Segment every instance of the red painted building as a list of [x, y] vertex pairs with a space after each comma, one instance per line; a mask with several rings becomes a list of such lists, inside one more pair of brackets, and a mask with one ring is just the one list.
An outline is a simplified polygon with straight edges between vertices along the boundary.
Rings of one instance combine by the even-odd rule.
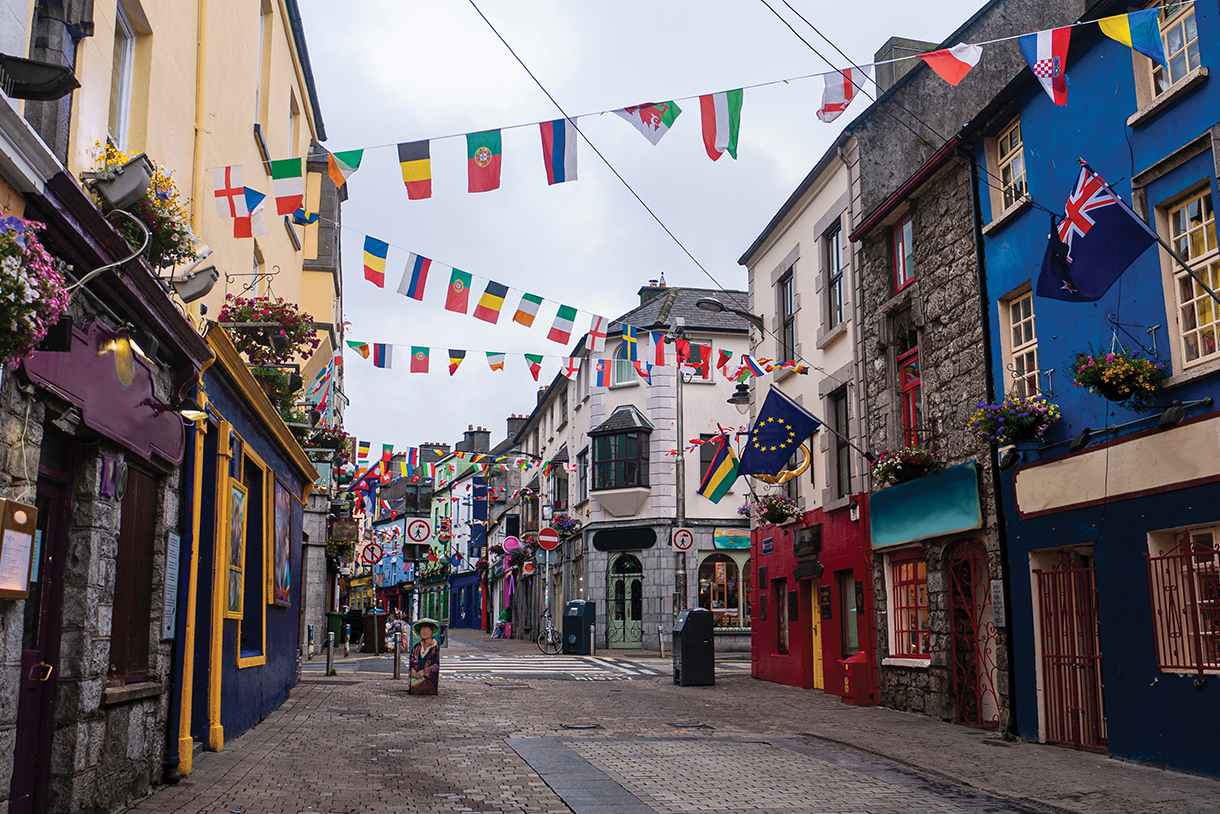
[[850, 506], [825, 513], [821, 508], [804, 513], [799, 520], [782, 526], [768, 525], [756, 527], [751, 535], [752, 671], [753, 677], [843, 696], [845, 703], [877, 704], [877, 682], [870, 544], [867, 517], [867, 495], [861, 493], [852, 499]]

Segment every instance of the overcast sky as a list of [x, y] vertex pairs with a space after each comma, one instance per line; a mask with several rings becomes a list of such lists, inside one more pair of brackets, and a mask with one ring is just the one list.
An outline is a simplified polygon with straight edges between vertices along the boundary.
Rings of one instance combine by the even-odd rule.
[[[510, 293], [499, 326], [443, 310], [450, 264], [476, 275], [471, 310], [486, 277], [581, 309], [574, 338], [588, 329], [588, 311], [613, 318], [638, 304], [637, 289], [662, 274], [670, 285], [745, 289], [745, 270], [735, 262], [841, 130], [869, 101], [862, 98], [831, 126], [816, 120], [824, 82], [810, 79], [745, 91], [737, 161], [725, 156], [713, 165], [702, 146], [698, 101], [685, 102], [675, 127], [654, 147], [627, 122], [611, 114], [580, 119], [581, 129], [715, 278], [712, 282], [672, 241], [585, 143], [579, 144], [579, 181], [547, 187], [537, 126], [504, 131], [502, 188], [487, 193], [467, 194], [464, 137], [432, 142], [433, 198], [408, 201], [393, 147], [366, 151], [343, 211], [344, 298], [349, 339], [433, 347], [430, 374], [409, 374], [408, 348], [396, 348], [393, 369], [380, 370], [354, 352], [346, 352], [347, 431], [378, 444], [455, 443], [470, 423], [490, 428], [493, 445], [504, 438], [507, 414], [530, 412], [537, 388], [520, 353], [564, 354], [563, 348], [545, 338], [557, 306], [545, 304], [532, 330], [510, 322], [520, 294]], [[465, 0], [300, 0], [328, 141], [332, 152], [556, 119], [560, 114]], [[482, 10], [570, 116], [706, 93], [831, 69], [757, 0], [617, 0], [600, 3], [547, 0], [476, 0]], [[981, 6], [981, 0], [865, 0], [849, 4], [789, 0], [857, 63], [867, 62], [890, 35], [940, 42]], [[434, 271], [422, 304], [394, 293], [410, 250], [447, 266]], [[366, 233], [391, 243], [384, 291], [363, 280], [362, 243]], [[770, 0], [823, 54], [830, 48], [776, 0]], [[471, 351], [455, 376], [449, 377], [447, 347]], [[484, 350], [509, 353], [505, 372], [489, 371]], [[548, 359], [540, 380], [547, 384], [559, 370], [558, 359]]]

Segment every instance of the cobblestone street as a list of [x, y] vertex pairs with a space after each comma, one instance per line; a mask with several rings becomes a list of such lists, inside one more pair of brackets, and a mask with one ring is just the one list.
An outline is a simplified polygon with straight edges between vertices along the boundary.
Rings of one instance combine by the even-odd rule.
[[[227, 744], [224, 752], [199, 756], [192, 776], [147, 798], [130, 810], [149, 813], [288, 814], [295, 812], [567, 812], [582, 814], [646, 814], [650, 812], [1176, 812], [1216, 811], [1220, 782], [1116, 761], [1099, 754], [999, 740], [991, 733], [876, 708], [853, 708], [835, 697], [754, 680], [741, 662], [720, 664], [715, 687], [676, 687], [667, 675], [600, 682], [442, 673], [440, 697], [409, 697], [405, 685], [383, 672], [388, 658], [352, 657], [339, 677], [327, 677], [310, 665], [288, 701], [253, 730]], [[443, 659], [493, 654], [527, 658], [526, 642], [491, 642], [483, 634], [463, 631], [452, 636]], [[643, 659], [655, 672], [662, 662]]]

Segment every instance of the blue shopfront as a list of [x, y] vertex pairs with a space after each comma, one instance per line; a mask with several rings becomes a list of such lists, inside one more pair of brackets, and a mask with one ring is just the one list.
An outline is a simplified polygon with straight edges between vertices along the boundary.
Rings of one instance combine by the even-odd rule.
[[450, 628], [482, 628], [482, 571], [476, 570], [453, 574], [450, 578]]

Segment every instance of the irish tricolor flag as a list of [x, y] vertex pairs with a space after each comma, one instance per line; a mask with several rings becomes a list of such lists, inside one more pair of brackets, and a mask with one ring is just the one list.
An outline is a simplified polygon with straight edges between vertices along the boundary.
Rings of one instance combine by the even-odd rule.
[[700, 97], [700, 106], [702, 123], [703, 139], [709, 157], [715, 162], [725, 151], [736, 160], [741, 107], [743, 99], [743, 91], [739, 89]]
[[303, 158], [272, 160], [270, 166], [278, 215], [291, 215], [298, 209], [303, 208], [304, 189], [303, 166]]
[[644, 104], [613, 111], [618, 115], [630, 122], [655, 146], [670, 128], [682, 111], [673, 101], [668, 102]]

